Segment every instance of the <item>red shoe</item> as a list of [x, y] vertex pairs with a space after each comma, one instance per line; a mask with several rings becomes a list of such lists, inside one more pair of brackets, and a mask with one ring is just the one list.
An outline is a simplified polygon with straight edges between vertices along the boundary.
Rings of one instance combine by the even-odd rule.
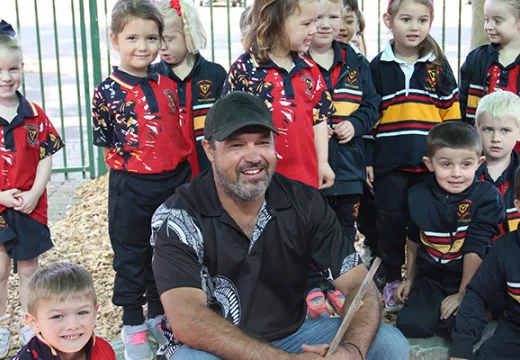
[[306, 298], [307, 308], [307, 318], [310, 319], [329, 318], [330, 316], [326, 303], [325, 295], [323, 293], [320, 288], [315, 288], [309, 292]]
[[345, 300], [344, 296], [343, 295], [339, 290], [334, 290], [336, 291], [329, 291], [327, 295], [327, 297], [329, 301], [332, 305], [337, 313], [341, 316], [343, 307]]

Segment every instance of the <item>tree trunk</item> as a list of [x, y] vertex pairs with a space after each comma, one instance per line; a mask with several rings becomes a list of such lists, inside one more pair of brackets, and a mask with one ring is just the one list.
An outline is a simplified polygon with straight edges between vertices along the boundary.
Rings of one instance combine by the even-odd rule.
[[484, 8], [485, 0], [472, 0], [472, 25], [471, 46], [471, 50], [481, 45], [485, 44], [489, 42], [487, 35], [484, 28]]

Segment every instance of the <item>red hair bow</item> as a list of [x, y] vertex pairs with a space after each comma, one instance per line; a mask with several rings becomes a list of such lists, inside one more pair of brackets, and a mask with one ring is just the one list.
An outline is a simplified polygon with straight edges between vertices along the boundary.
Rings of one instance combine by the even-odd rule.
[[182, 15], [181, 8], [179, 0], [170, 0], [170, 8], [175, 9], [177, 12], [178, 16], [180, 16]]

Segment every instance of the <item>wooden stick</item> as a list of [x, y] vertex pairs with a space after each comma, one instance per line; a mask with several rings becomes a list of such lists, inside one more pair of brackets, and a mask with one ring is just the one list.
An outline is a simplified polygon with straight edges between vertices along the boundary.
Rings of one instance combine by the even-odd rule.
[[339, 329], [338, 329], [337, 333], [332, 341], [324, 350], [321, 355], [326, 358], [332, 356], [335, 352], [343, 339], [350, 324], [354, 316], [359, 309], [363, 304], [362, 300], [366, 291], [368, 286], [372, 280], [381, 262], [381, 258], [376, 257], [369, 270], [359, 289], [348, 310], [344, 317]]

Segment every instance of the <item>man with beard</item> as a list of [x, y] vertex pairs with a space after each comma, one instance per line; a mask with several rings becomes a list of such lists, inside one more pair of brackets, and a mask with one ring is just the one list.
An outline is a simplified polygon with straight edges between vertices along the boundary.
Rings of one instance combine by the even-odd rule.
[[[213, 168], [200, 174], [190, 183], [180, 188], [156, 212], [152, 221], [154, 254], [153, 265], [156, 281], [169, 322], [163, 322], [163, 329], [170, 339], [168, 346], [162, 347], [158, 355], [173, 360], [196, 359], [212, 360], [219, 359], [321, 359], [322, 344], [329, 344], [341, 324], [341, 318], [305, 320], [306, 311], [305, 296], [308, 269], [310, 262], [345, 295], [347, 308], [357, 292], [367, 272], [351, 244], [346, 239], [341, 226], [334, 213], [318, 190], [275, 173], [276, 159], [273, 134], [284, 130], [274, 128], [269, 109], [259, 97], [240, 92], [232, 92], [216, 102], [206, 117], [204, 148]], [[340, 348], [331, 359], [409, 359], [408, 342], [398, 330], [384, 323], [380, 325], [380, 305], [377, 289], [371, 284]]]

